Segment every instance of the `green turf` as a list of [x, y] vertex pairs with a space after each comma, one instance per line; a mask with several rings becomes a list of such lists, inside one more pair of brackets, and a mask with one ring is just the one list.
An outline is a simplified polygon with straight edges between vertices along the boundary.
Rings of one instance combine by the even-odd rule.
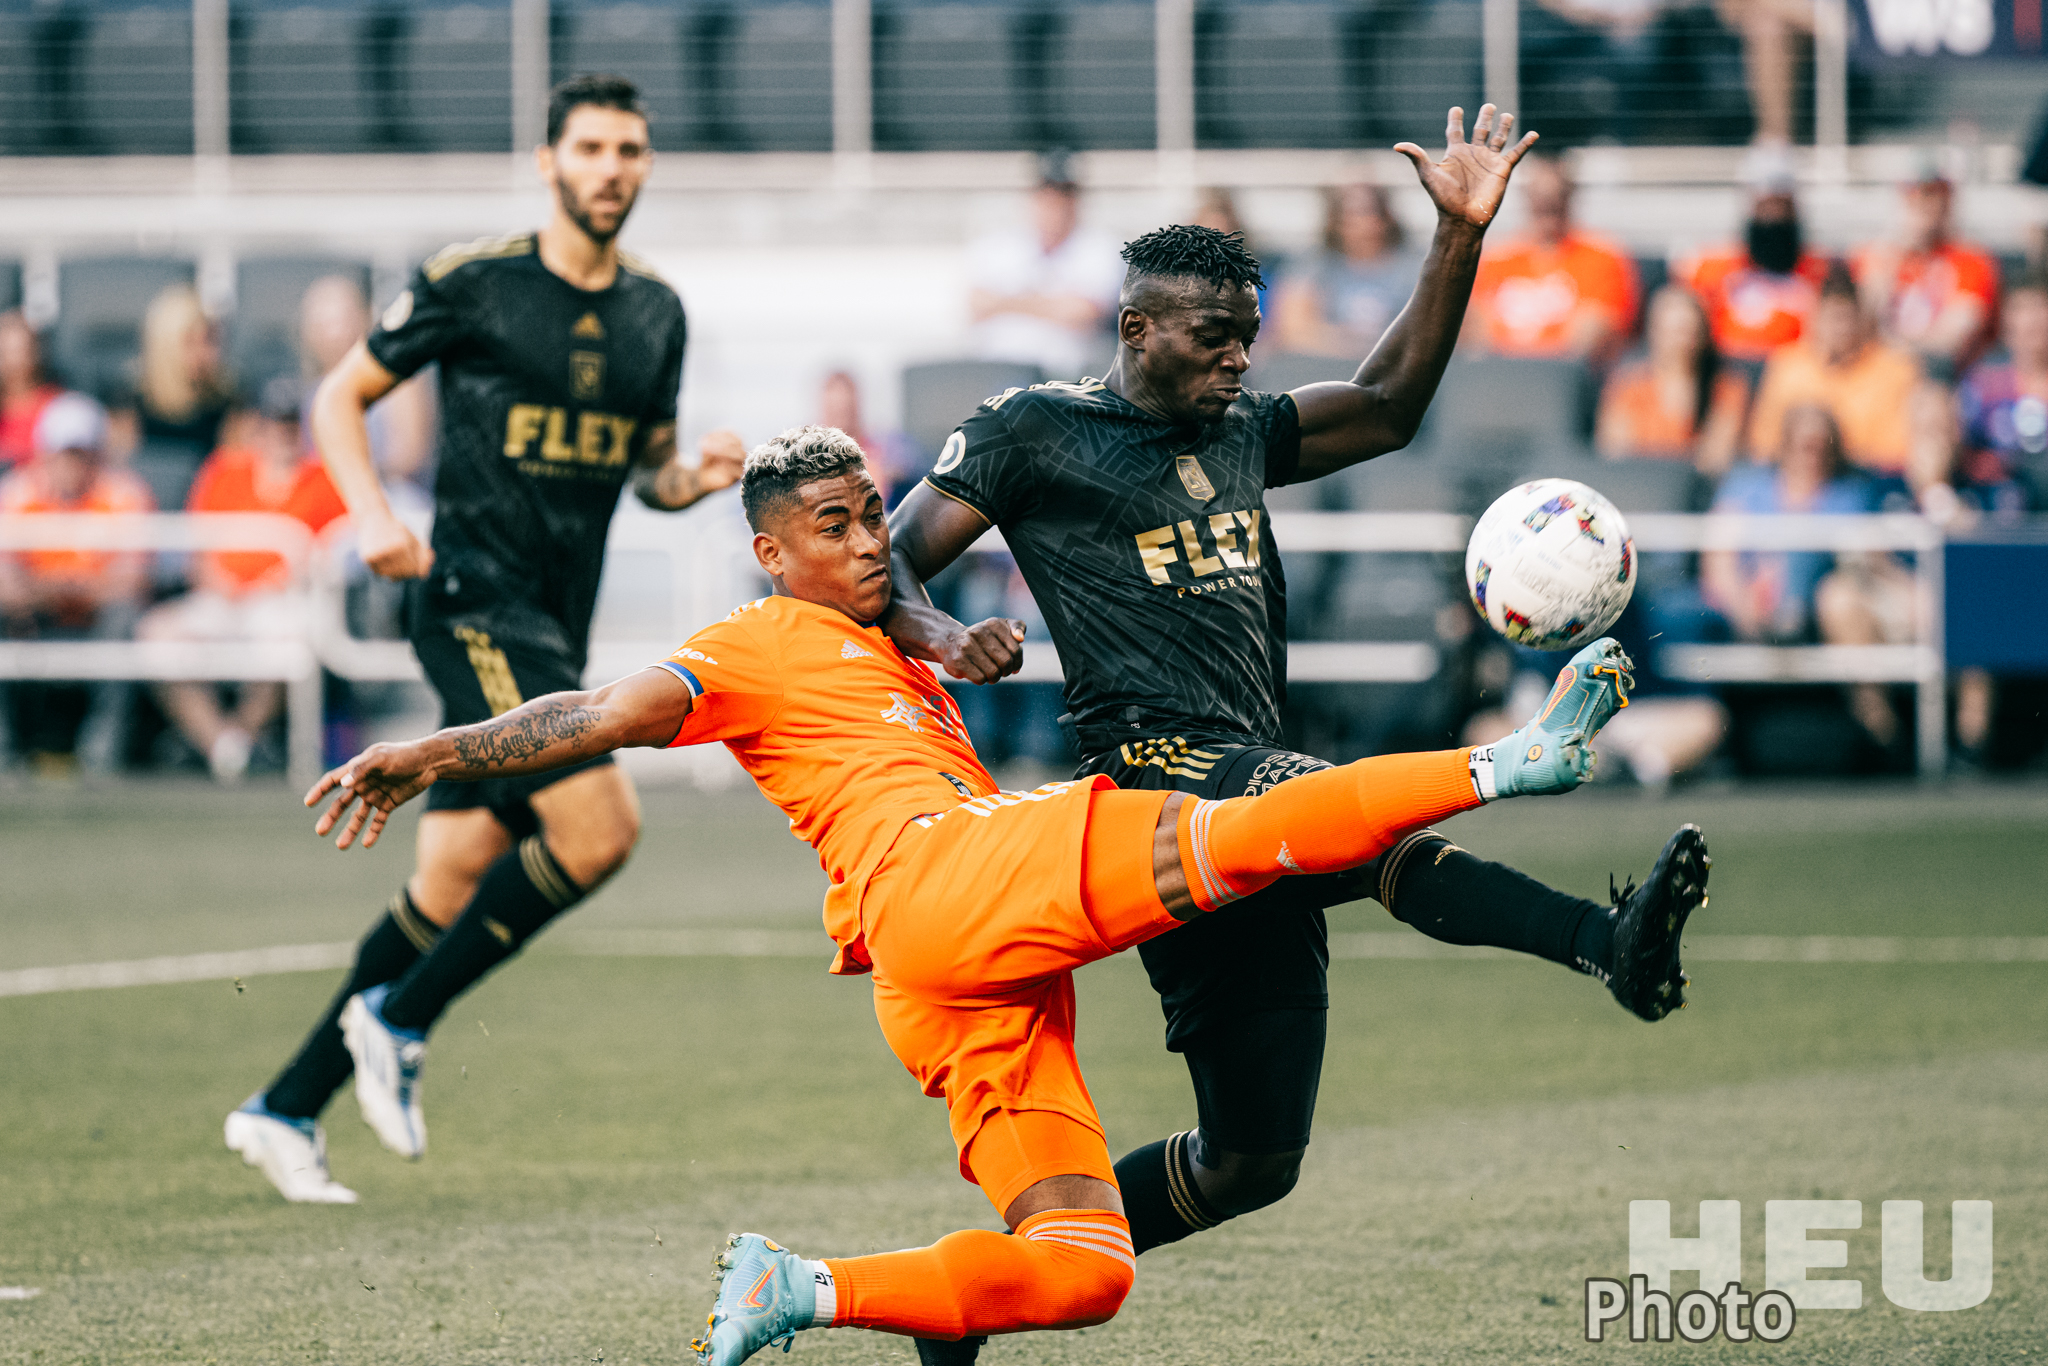
[[[2048, 973], [2041, 964], [1712, 964], [1696, 969], [1696, 1007], [1655, 1028], [1624, 1017], [1592, 982], [1534, 962], [1339, 961], [1317, 1136], [1300, 1191], [1279, 1206], [1147, 1257], [1127, 1309], [1101, 1330], [998, 1341], [987, 1363], [1307, 1363], [1590, 1360], [1595, 1353], [1714, 1361], [2037, 1362], [2048, 1294]], [[726, 1230], [754, 1226], [815, 1256], [915, 1244], [993, 1214], [955, 1173], [940, 1107], [917, 1095], [875, 1031], [864, 988], [802, 960], [592, 958], [537, 951], [459, 1002], [436, 1037], [427, 1093], [432, 1153], [413, 1166], [378, 1151], [345, 1093], [329, 1117], [332, 1164], [365, 1198], [357, 1208], [288, 1207], [220, 1145], [220, 1118], [269, 1075], [333, 987], [333, 973], [0, 1000], [0, 1285], [41, 1286], [40, 1298], [0, 1302], [0, 1362], [674, 1362], [708, 1302], [708, 1257]], [[1604, 796], [1497, 807], [1451, 825], [1460, 842], [1590, 893], [1646, 862], [1678, 818], [1702, 819], [1717, 855], [1704, 933], [2048, 935], [2039, 878], [2048, 807], [2039, 790], [1897, 791], [1860, 799], [1805, 789], [1644, 804]], [[366, 857], [322, 851], [279, 791], [164, 787], [0, 793], [9, 892], [0, 898], [0, 969], [341, 938], [357, 933], [407, 865], [405, 841]], [[1747, 1280], [1760, 1284], [1764, 1201], [1817, 1196], [1862, 1200], [1865, 1228], [1845, 1236], [1864, 1310], [1809, 1314], [1783, 1347], [1585, 1345], [1577, 1309], [1584, 1277], [1627, 1274], [1627, 1201], [1669, 1199], [1682, 1233], [1699, 1199], [1744, 1201]], [[751, 794], [653, 794], [636, 865], [578, 918], [587, 926], [815, 925], [816, 865]], [[1118, 960], [1081, 973], [1084, 1058], [1115, 1145], [1135, 1145], [1192, 1122], [1184, 1072], [1160, 1047], [1156, 1006], [1134, 964]], [[1962, 1314], [1913, 1314], [1887, 1304], [1878, 1285], [1878, 1203], [1927, 1201], [1930, 1274], [1942, 1274], [1950, 1199], [1995, 1201], [1998, 1263], [1992, 1300]], [[907, 1344], [878, 1334], [804, 1334], [797, 1353], [819, 1363], [911, 1362]], [[1337, 930], [1397, 929], [1369, 905], [1335, 914]]]

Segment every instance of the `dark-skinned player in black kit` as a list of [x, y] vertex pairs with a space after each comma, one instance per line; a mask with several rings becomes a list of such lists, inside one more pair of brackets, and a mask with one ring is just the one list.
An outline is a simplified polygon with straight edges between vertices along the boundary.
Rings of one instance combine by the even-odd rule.
[[[363, 558], [376, 574], [408, 582], [409, 636], [448, 725], [481, 722], [541, 695], [580, 686], [610, 521], [626, 484], [652, 508], [677, 511], [738, 479], [745, 451], [731, 432], [708, 435], [695, 469], [677, 458], [676, 423], [686, 319], [674, 291], [615, 242], [653, 163], [646, 119], [633, 86], [619, 77], [577, 76], [553, 90], [537, 168], [552, 192], [549, 222], [537, 232], [456, 245], [430, 258], [370, 332], [323, 381], [313, 405], [314, 438], [350, 512]], [[607, 757], [544, 775], [441, 786], [419, 822], [415, 873], [363, 940], [347, 982], [285, 1070], [227, 1119], [226, 1140], [292, 1201], [349, 1203], [356, 1195], [329, 1176], [317, 1116], [352, 1072], [364, 1117], [389, 1149], [418, 1158], [426, 1145], [418, 1087], [427, 1031], [450, 1002], [620, 868], [637, 840], [640, 812], [632, 783]], [[365, 417], [369, 406], [430, 362], [438, 363], [442, 413], [431, 547], [392, 515], [372, 466]]]
[[[1023, 622], [962, 625], [932, 605], [922, 587], [993, 525], [1000, 527], [1058, 648], [1080, 774], [1108, 774], [1120, 787], [1169, 788], [1215, 799], [1251, 794], [1330, 764], [1285, 748], [1279, 715], [1286, 681], [1284, 584], [1262, 490], [1321, 477], [1410, 443], [1455, 347], [1487, 227], [1533, 134], [1511, 143], [1513, 117], [1484, 106], [1467, 140], [1461, 110], [1451, 110], [1443, 159], [1401, 143], [1438, 212], [1436, 232], [1414, 296], [1351, 379], [1270, 395], [1244, 386], [1259, 325], [1259, 268], [1238, 237], [1195, 226], [1162, 228], [1127, 245], [1115, 360], [1103, 380], [1047, 384], [989, 399], [951, 437], [933, 472], [891, 516], [895, 597], [883, 626], [905, 652], [943, 665], [953, 677], [991, 684], [1022, 664]], [[1604, 981], [1626, 1009], [1656, 1021], [1684, 1002], [1677, 938], [1687, 915], [1705, 900], [1707, 853], [1698, 828], [1686, 825], [1666, 845], [1644, 886], [1606, 906], [1565, 894], [1418, 829], [1370, 864], [1345, 872], [1288, 879], [1184, 931], [1139, 948], [1166, 1015], [1167, 1047], [1184, 1055], [1196, 1092], [1197, 1127], [1128, 1153], [1115, 1174], [1139, 1253], [1278, 1201], [1294, 1186], [1310, 1133], [1327, 1027], [1327, 907], [1370, 896], [1419, 931], [1446, 942], [1500, 946], [1545, 957]], [[979, 1342], [918, 1342], [925, 1366], [973, 1362]]]

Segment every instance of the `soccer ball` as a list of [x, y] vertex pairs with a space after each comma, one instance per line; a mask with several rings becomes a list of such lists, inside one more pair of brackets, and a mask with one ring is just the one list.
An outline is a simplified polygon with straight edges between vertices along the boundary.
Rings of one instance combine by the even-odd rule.
[[1478, 521], [1469, 542], [1465, 565], [1468, 592], [1479, 614], [1506, 639], [1540, 650], [1573, 648], [1601, 635], [1619, 618], [1630, 599], [1637, 577], [1636, 557], [1627, 526], [1619, 511], [1600, 493], [1576, 481], [1551, 477], [1522, 484], [1499, 497]]

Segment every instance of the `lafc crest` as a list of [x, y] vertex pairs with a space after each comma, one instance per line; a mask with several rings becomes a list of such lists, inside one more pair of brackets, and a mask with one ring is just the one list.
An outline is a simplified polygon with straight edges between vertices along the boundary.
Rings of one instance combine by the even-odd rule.
[[1190, 453], [1176, 457], [1176, 467], [1180, 480], [1190, 496], [1198, 501], [1205, 503], [1216, 496], [1216, 490], [1196, 457]]
[[592, 401], [601, 397], [604, 385], [605, 356], [600, 353], [573, 350], [570, 354], [570, 373], [572, 396], [579, 401]]

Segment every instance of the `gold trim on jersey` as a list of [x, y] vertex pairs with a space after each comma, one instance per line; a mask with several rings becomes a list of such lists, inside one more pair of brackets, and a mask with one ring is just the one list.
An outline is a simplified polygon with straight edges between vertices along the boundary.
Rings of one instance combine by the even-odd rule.
[[646, 259], [620, 249], [618, 253], [618, 264], [623, 269], [667, 286], [667, 281], [652, 264]]
[[931, 483], [927, 476], [919, 481], [937, 493], [968, 508], [990, 525], [994, 526], [995, 520], [989, 514], [966, 499], [956, 494], [951, 493]]
[[487, 705], [491, 707], [493, 716], [500, 715], [523, 704], [523, 699], [505, 653], [493, 645], [489, 634], [464, 626], [455, 626], [452, 632], [464, 645]]
[[531, 254], [536, 247], [533, 234], [517, 234], [508, 236], [488, 237], [446, 247], [428, 259], [421, 269], [430, 282], [438, 282], [460, 267], [475, 261], [510, 258]]
[[1212, 769], [1224, 756], [1219, 753], [1193, 749], [1184, 738], [1176, 736], [1169, 739], [1150, 739], [1121, 745], [1119, 752], [1125, 763], [1133, 767], [1156, 766], [1168, 775], [1199, 780], [1209, 777]]

